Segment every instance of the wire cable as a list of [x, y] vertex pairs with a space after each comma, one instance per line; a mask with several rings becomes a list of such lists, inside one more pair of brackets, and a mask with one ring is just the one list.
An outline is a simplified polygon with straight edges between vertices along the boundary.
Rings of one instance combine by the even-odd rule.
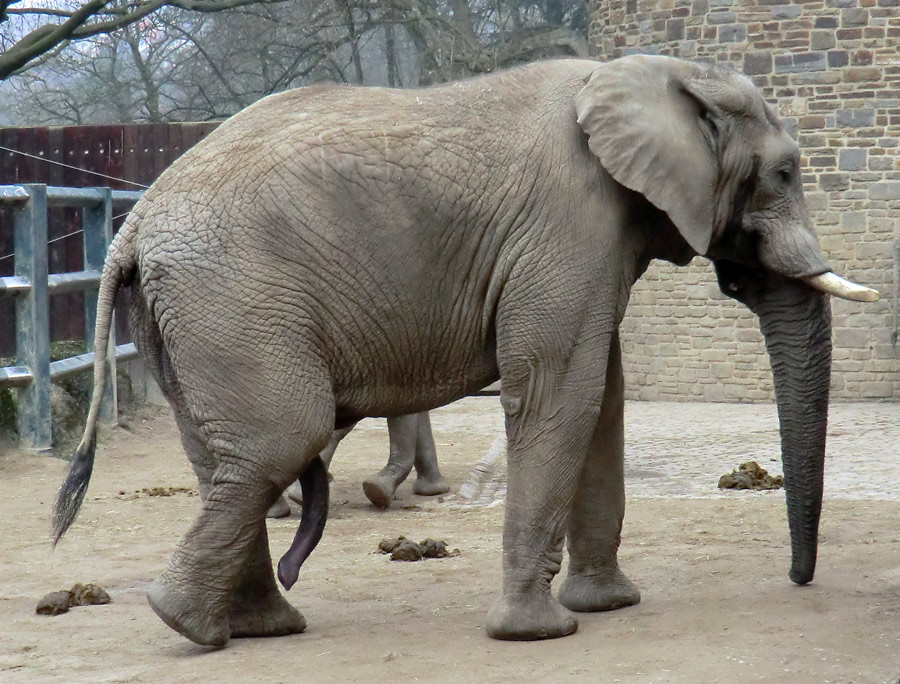
[[[48, 240], [48, 245], [53, 243], [78, 234], [83, 233], [83, 229], [79, 229], [79, 230]], [[4, 256], [0, 257], [0, 261], [2, 261], [13, 257], [15, 253], [11, 253]], [[112, 221], [114, 221], [125, 216], [127, 216], [127, 212], [122, 214], [112, 217]]]
[[21, 155], [30, 158], [71, 169], [101, 177], [109, 180], [113, 180], [118, 182], [133, 185], [145, 189], [149, 188], [149, 186], [136, 182], [112, 176], [76, 166], [34, 155], [0, 145], [0, 149], [7, 152]]

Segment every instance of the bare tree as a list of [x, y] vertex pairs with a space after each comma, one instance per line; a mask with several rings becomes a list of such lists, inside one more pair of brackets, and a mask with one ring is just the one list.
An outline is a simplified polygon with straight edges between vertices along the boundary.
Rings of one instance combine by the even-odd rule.
[[42, 124], [117, 122], [155, 122], [171, 119], [162, 95], [170, 87], [178, 66], [184, 57], [185, 41], [165, 34], [164, 29], [179, 11], [167, 9], [110, 34], [103, 34], [80, 41], [41, 65], [8, 80], [4, 89], [15, 93], [16, 97], [11, 99], [11, 118], [21, 123]]
[[20, 25], [32, 27], [23, 35], [18, 31], [19, 38], [9, 37], [16, 35], [15, 31], [9, 33], [0, 46], [0, 79], [4, 79], [41, 60], [45, 55], [54, 53], [71, 42], [113, 32], [130, 25], [166, 7], [204, 13], [219, 12], [253, 4], [279, 2], [283, 0], [136, 0], [116, 5], [109, 0], [90, 0], [84, 3], [62, 0], [56, 7], [42, 4], [27, 5], [21, 0], [0, 0], [0, 23], [11, 23], [16, 19], [23, 20]]
[[359, 54], [360, 38], [338, 3], [325, 3], [308, 0], [293, 0], [282, 5], [248, 7], [236, 12], [206, 17], [200, 27], [185, 27], [176, 21], [166, 28], [167, 35], [181, 35], [188, 45], [172, 84], [163, 94], [172, 100], [170, 118], [213, 119], [229, 115], [268, 94], [311, 82], [326, 81], [364, 82], [361, 60], [355, 80], [348, 75]]
[[[576, 0], [546, 0], [537, 3], [518, 0], [281, 0], [277, 2], [247, 3], [229, 12], [198, 13], [167, 5], [117, 30], [76, 41], [41, 57], [39, 66], [22, 70], [3, 87], [17, 96], [0, 100], [17, 103], [9, 117], [19, 123], [76, 123], [121, 121], [207, 120], [223, 118], [270, 93], [312, 82], [326, 81], [399, 86], [427, 85], [552, 55], [586, 56], [587, 3]], [[105, 5], [107, 12], [127, 12], [135, 0], [113, 0]]]
[[417, 2], [413, 0], [386, 0], [382, 5], [390, 3], [395, 22], [402, 25], [417, 50], [421, 68], [420, 83], [425, 84], [493, 70], [550, 56], [587, 56], [587, 3], [582, 0], [545, 0], [541, 2], [526, 2], [522, 0], [449, 0], [445, 2]]

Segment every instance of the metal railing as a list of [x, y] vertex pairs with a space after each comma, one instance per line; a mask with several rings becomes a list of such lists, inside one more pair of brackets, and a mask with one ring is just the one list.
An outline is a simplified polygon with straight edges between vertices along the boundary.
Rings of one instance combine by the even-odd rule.
[[[15, 297], [16, 341], [16, 366], [0, 367], [0, 387], [15, 387], [18, 392], [17, 430], [20, 447], [44, 451], [51, 447], [50, 382], [93, 367], [94, 352], [50, 362], [49, 295], [85, 290], [85, 345], [88, 350], [94, 346], [97, 293], [106, 252], [113, 235], [113, 206], [131, 207], [140, 197], [141, 191], [120, 191], [107, 188], [73, 188], [48, 186], [40, 184], [0, 185], [0, 204], [12, 208], [14, 239], [14, 275], [0, 278], [0, 296]], [[80, 207], [82, 211], [84, 271], [48, 275], [48, 247], [47, 210], [52, 207]], [[116, 420], [116, 360], [123, 361], [137, 357], [137, 352], [133, 344], [115, 346], [114, 328], [111, 328], [107, 360], [107, 371], [100, 417], [108, 422]]]

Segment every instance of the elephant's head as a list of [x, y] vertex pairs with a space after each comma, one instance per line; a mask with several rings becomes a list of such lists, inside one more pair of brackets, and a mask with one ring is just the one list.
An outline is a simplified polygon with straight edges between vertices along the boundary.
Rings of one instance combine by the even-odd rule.
[[772, 365], [779, 413], [793, 559], [790, 578], [799, 585], [811, 581], [814, 571], [822, 493], [831, 351], [830, 307], [825, 293], [863, 301], [875, 301], [877, 293], [833, 275], [814, 235], [803, 196], [799, 149], [751, 82], [730, 68], [702, 65], [660, 56], [630, 56], [598, 67], [576, 98], [577, 119], [602, 166], [618, 183], [641, 194], [666, 215], [692, 250], [714, 262], [722, 292], [744, 303], [758, 315]]

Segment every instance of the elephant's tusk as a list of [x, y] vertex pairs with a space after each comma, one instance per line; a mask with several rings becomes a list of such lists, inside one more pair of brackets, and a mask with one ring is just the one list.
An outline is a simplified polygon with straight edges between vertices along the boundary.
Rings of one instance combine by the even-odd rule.
[[879, 293], [875, 290], [849, 281], [831, 272], [827, 272], [819, 275], [803, 278], [804, 282], [810, 286], [825, 293], [844, 299], [863, 302], [876, 302], [880, 297]]

